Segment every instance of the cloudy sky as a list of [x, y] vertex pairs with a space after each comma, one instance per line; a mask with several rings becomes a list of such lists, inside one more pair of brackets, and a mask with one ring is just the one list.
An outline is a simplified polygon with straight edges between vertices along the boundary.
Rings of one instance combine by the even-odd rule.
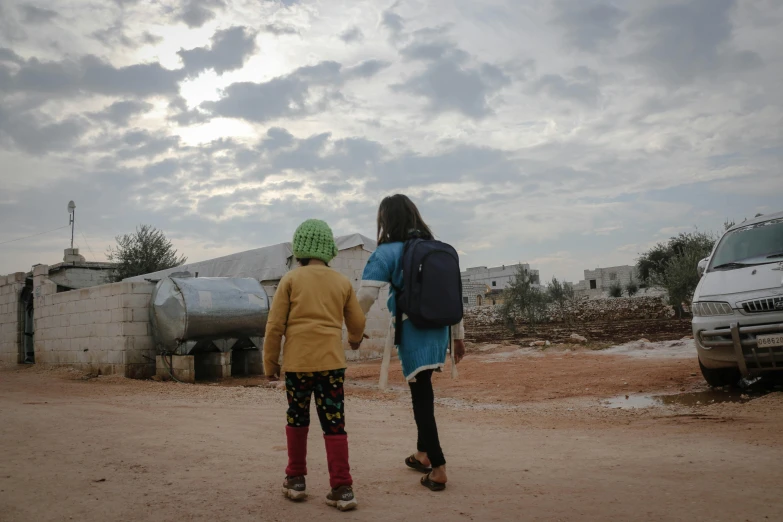
[[360, 232], [374, 237], [376, 207], [382, 196], [401, 191], [413, 197], [438, 235], [463, 252], [463, 266], [532, 262], [544, 276], [580, 280], [583, 269], [630, 263], [649, 245], [684, 230], [719, 230], [724, 221], [783, 209], [783, 3], [779, 0], [402, 0], [398, 1], [352, 0], [0, 0], [0, 244], [0, 273], [28, 270], [33, 263], [58, 263], [70, 239], [67, 228], [11, 243], [15, 239], [67, 225], [66, 204], [77, 201], [76, 243], [89, 260], [102, 260], [114, 237], [146, 222], [164, 230], [191, 262], [288, 240], [298, 222], [311, 216], [328, 219], [337, 234]]

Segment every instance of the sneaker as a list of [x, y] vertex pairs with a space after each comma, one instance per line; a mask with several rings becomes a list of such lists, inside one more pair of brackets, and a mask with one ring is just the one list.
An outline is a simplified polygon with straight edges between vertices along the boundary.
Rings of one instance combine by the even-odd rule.
[[285, 496], [291, 500], [298, 501], [307, 498], [305, 476], [298, 476], [296, 477], [286, 477], [283, 487], [283, 492]]
[[351, 486], [341, 486], [332, 490], [327, 496], [326, 503], [330, 506], [334, 507], [341, 511], [348, 511], [354, 509], [359, 505], [355, 497]]

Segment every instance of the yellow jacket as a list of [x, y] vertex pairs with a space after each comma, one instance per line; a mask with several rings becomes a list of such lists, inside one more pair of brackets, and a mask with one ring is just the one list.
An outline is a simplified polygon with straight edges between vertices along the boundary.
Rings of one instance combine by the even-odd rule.
[[286, 336], [283, 351], [283, 367], [286, 372], [304, 372], [323, 371], [347, 368], [342, 339], [343, 322], [347, 325], [349, 342], [361, 342], [365, 326], [365, 318], [350, 282], [346, 277], [331, 268], [321, 265], [310, 265], [292, 270], [282, 278], [274, 296], [267, 324], [264, 346], [264, 369], [267, 376], [278, 375], [281, 370], [279, 363], [282, 337]]

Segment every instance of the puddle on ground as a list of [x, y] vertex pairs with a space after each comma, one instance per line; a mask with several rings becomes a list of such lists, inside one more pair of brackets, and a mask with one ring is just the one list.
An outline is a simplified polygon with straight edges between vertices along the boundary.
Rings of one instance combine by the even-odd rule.
[[780, 387], [765, 387], [751, 390], [733, 389], [711, 389], [698, 392], [664, 395], [635, 395], [621, 396], [601, 401], [604, 406], [614, 409], [636, 409], [657, 406], [703, 406], [721, 403], [744, 403], [763, 396], [774, 391], [780, 391]]

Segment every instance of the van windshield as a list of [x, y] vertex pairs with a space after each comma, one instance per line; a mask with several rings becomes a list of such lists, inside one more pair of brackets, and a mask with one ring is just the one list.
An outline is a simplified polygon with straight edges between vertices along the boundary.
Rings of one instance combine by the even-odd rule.
[[721, 239], [711, 263], [712, 269], [731, 268], [736, 268], [742, 265], [755, 265], [783, 261], [783, 217], [739, 228], [728, 233]]

